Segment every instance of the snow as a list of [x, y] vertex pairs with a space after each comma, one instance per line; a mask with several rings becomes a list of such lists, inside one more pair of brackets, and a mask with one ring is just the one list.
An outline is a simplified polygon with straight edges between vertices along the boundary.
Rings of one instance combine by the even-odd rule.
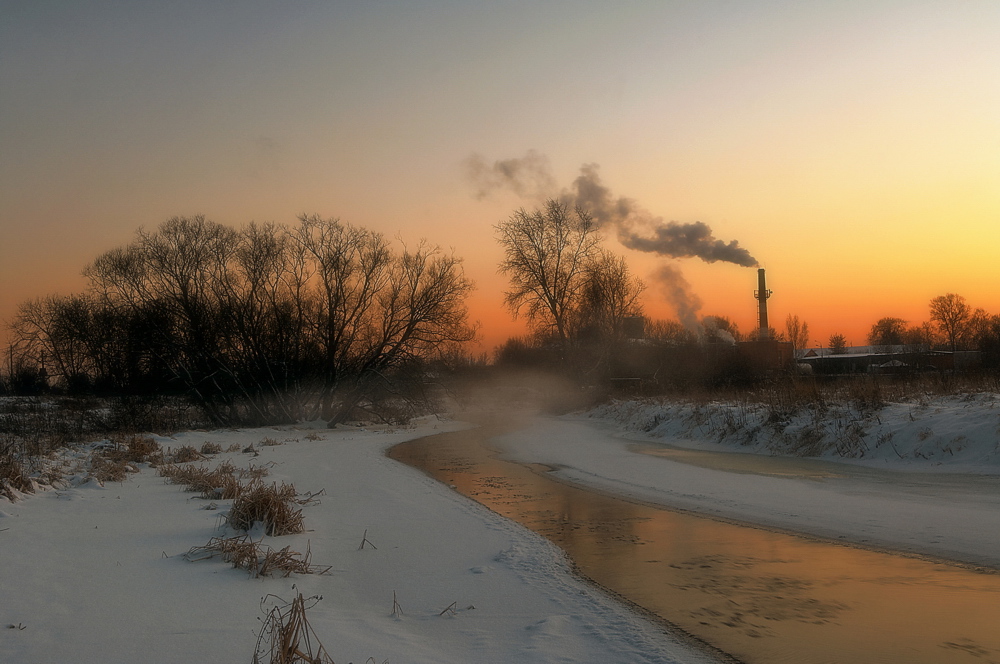
[[[554, 545], [418, 472], [383, 456], [390, 445], [467, 425], [428, 418], [410, 428], [378, 429], [300, 427], [187, 432], [157, 441], [173, 448], [210, 442], [242, 450], [253, 442], [260, 456], [225, 452], [204, 463], [269, 466], [268, 482], [291, 482], [301, 492], [325, 491], [318, 504], [305, 507], [305, 534], [263, 538], [269, 546], [311, 552], [313, 564], [332, 567], [328, 574], [255, 579], [217, 559], [189, 562], [183, 553], [219, 535], [228, 501], [204, 501], [143, 467], [125, 482], [100, 485], [85, 473], [86, 448], [69, 449], [44, 464], [68, 478], [66, 484], [0, 502], [0, 657], [0, 661], [64, 662], [177, 661], [249, 662], [265, 612], [281, 598], [322, 596], [307, 614], [312, 626], [335, 662], [708, 662], [712, 659], [573, 575], [570, 564]], [[782, 411], [744, 404], [628, 401], [565, 417], [534, 417], [529, 426], [494, 441], [507, 457], [550, 466], [559, 478], [644, 501], [764, 526], [1000, 568], [1000, 411], [992, 394], [926, 398], [869, 410], [844, 405]], [[284, 443], [276, 446], [259, 445], [265, 437]], [[365, 532], [373, 547], [359, 548]], [[403, 612], [393, 616], [394, 594]]]
[[[387, 662], [708, 662], [712, 659], [671, 638], [658, 626], [572, 575], [564, 554], [541, 537], [502, 518], [417, 471], [386, 458], [383, 451], [400, 441], [461, 427], [459, 423], [428, 420], [408, 429], [270, 429], [188, 432], [157, 440], [165, 446], [220, 444], [223, 449], [257, 443], [259, 458], [239, 453], [218, 454], [210, 463], [269, 465], [268, 482], [293, 482], [299, 491], [326, 490], [319, 504], [304, 507], [307, 533], [264, 539], [269, 546], [311, 552], [313, 564], [333, 566], [329, 574], [254, 579], [218, 559], [190, 562], [182, 554], [218, 535], [228, 501], [218, 501], [218, 509], [144, 468], [124, 482], [101, 485], [77, 471], [74, 484], [26, 495], [14, 503], [0, 500], [0, 639], [0, 661], [101, 663], [118, 661], [169, 662], [188, 661], [249, 662], [264, 613], [279, 598], [322, 596], [306, 616], [331, 657], [338, 663]], [[71, 473], [86, 453], [68, 450], [60, 461]], [[277, 446], [258, 445], [265, 436], [285, 443]], [[359, 548], [366, 530], [373, 547]], [[392, 615], [394, 593], [403, 614]]]

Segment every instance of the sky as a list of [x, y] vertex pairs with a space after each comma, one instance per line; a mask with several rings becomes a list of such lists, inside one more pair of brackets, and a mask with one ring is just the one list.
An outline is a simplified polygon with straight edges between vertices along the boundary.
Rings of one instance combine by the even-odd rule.
[[[303, 213], [340, 218], [412, 244], [424, 238], [464, 257], [466, 271], [479, 287], [469, 304], [472, 318], [481, 322], [483, 352], [524, 328], [502, 308], [504, 282], [493, 225], [539, 200], [499, 187], [482, 196], [469, 176], [470, 157], [484, 164], [533, 155], [545, 165], [553, 193], [565, 192], [588, 164], [615, 197], [626, 197], [658, 223], [706, 223], [719, 241], [739, 243], [767, 270], [771, 324], [779, 328], [790, 313], [807, 322], [815, 345], [840, 332], [859, 345], [873, 322], [884, 315], [925, 322], [931, 297], [955, 291], [991, 313], [1000, 313], [996, 260], [1000, 247], [1000, 2], [755, 2], [381, 1], [352, 2], [112, 1], [0, 1], [0, 320], [9, 321], [27, 298], [85, 290], [81, 270], [97, 256], [174, 216], [200, 215], [236, 227], [253, 220], [292, 224]], [[756, 270], [731, 263], [659, 256], [624, 247], [611, 227], [604, 229], [607, 248], [623, 255], [648, 286], [643, 299], [647, 315], [669, 318], [676, 312], [655, 274], [667, 264], [680, 271], [701, 303], [700, 315], [728, 315], [746, 332], [756, 324]]]

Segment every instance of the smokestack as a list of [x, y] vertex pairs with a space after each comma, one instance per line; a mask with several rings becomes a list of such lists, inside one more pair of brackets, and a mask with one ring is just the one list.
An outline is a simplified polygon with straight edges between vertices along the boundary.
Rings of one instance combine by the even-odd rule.
[[758, 334], [760, 340], [765, 340], [770, 338], [769, 327], [767, 313], [767, 299], [771, 296], [772, 292], [766, 289], [765, 276], [765, 270], [762, 268], [758, 268], [758, 288], [753, 295], [758, 301], [758, 316], [759, 330]]

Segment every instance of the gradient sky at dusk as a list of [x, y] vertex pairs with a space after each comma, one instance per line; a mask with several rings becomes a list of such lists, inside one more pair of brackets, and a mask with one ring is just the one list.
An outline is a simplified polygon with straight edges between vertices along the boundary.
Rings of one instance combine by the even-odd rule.
[[[605, 185], [665, 220], [706, 222], [721, 240], [739, 240], [768, 270], [772, 324], [793, 312], [809, 323], [814, 341], [842, 331], [857, 345], [876, 318], [893, 315], [915, 323], [927, 319], [929, 298], [952, 291], [995, 314], [1000, 311], [1000, 2], [526, 2], [428, 2], [16, 1], [0, 0], [0, 319], [8, 320], [27, 297], [82, 291], [81, 269], [101, 252], [129, 242], [137, 227], [154, 227], [171, 216], [200, 214], [235, 227], [250, 220], [292, 223], [300, 212], [332, 216], [414, 242], [423, 237], [456, 250], [479, 289], [471, 303], [473, 318], [483, 321], [485, 349], [520, 329], [501, 308], [503, 286], [492, 226], [528, 201], [503, 190], [477, 200], [462, 165], [474, 153], [490, 161], [536, 153], [547, 156], [558, 187], [569, 186], [583, 164], [597, 163]], [[626, 250], [609, 236], [608, 247], [627, 255], [635, 272], [650, 283], [644, 302], [653, 317], [673, 315], [650, 274], [664, 261], [680, 268], [703, 303], [702, 314], [729, 314], [744, 331], [754, 326], [756, 273], [739, 265], [663, 259]]]

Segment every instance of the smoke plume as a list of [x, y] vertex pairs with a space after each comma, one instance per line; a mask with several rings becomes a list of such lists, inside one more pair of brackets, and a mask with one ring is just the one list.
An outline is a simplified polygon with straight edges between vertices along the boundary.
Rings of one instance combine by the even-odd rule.
[[698, 314], [702, 306], [702, 301], [692, 290], [690, 285], [679, 270], [672, 265], [666, 264], [657, 269], [652, 275], [669, 303], [673, 307], [680, 322], [687, 330], [702, 334], [702, 327], [698, 319]]
[[[748, 267], [757, 266], [757, 260], [735, 240], [728, 242], [715, 238], [711, 228], [702, 221], [687, 223], [664, 220], [651, 214], [628, 197], [617, 197], [600, 181], [598, 164], [591, 163], [581, 166], [580, 173], [571, 186], [556, 197], [570, 207], [580, 207], [588, 212], [601, 227], [613, 229], [622, 244], [631, 249], [674, 258], [696, 257], [710, 263], [722, 261]], [[474, 187], [476, 199], [481, 199], [498, 190], [510, 190], [522, 198], [540, 201], [558, 190], [547, 156], [531, 149], [523, 157], [498, 160], [490, 164], [483, 156], [475, 154], [466, 159], [464, 163], [467, 178]]]
[[498, 190], [509, 190], [523, 198], [540, 201], [553, 195], [557, 190], [556, 181], [551, 172], [548, 157], [533, 150], [529, 150], [524, 157], [497, 160], [490, 164], [482, 155], [474, 154], [467, 158], [463, 163], [467, 178], [474, 188], [476, 198], [480, 200]]
[[569, 191], [563, 193], [561, 200], [570, 205], [577, 205], [590, 212], [600, 225], [614, 227], [620, 242], [628, 248], [674, 258], [695, 257], [710, 263], [722, 261], [748, 267], [757, 266], [757, 260], [734, 239], [728, 243], [715, 238], [710, 227], [703, 222], [682, 223], [674, 221], [664, 222], [661, 217], [655, 217], [641, 207], [632, 199], [624, 197], [614, 197], [610, 191], [600, 180], [597, 164], [585, 164]]
[[[651, 214], [632, 199], [614, 195], [600, 180], [598, 163], [584, 164], [569, 188], [554, 196], [557, 186], [547, 156], [531, 150], [523, 157], [495, 161], [491, 165], [481, 155], [473, 155], [464, 162], [467, 177], [475, 189], [475, 195], [479, 200], [498, 190], [509, 190], [522, 197], [540, 203], [546, 198], [554, 197], [571, 208], [579, 207], [589, 213], [600, 227], [613, 230], [621, 244], [631, 249], [671, 258], [697, 258], [710, 263], [721, 261], [747, 267], [757, 266], [757, 260], [735, 240], [727, 242], [716, 238], [708, 225], [700, 221], [685, 223], [664, 220]], [[665, 263], [651, 275], [686, 329], [703, 336], [707, 331], [699, 319], [702, 302], [676, 266]], [[712, 334], [732, 341], [732, 336], [726, 330], [718, 329]]]

